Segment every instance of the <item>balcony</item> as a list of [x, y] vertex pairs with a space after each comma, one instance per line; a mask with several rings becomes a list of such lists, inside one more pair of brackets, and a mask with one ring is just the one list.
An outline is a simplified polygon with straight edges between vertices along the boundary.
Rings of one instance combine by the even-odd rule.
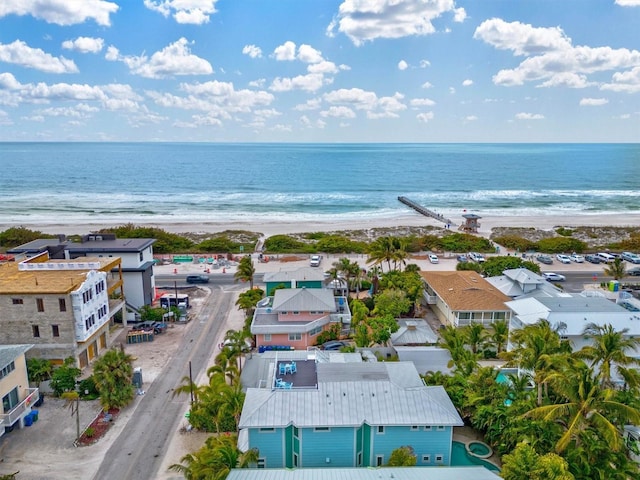
[[39, 392], [38, 388], [28, 388], [24, 389], [26, 396], [24, 400], [23, 400], [10, 411], [0, 415], [0, 426], [11, 426], [27, 412], [33, 404], [37, 402], [39, 398]]
[[437, 296], [433, 295], [429, 295], [425, 290], [423, 293], [423, 295], [424, 299], [428, 305], [433, 305], [437, 304]]

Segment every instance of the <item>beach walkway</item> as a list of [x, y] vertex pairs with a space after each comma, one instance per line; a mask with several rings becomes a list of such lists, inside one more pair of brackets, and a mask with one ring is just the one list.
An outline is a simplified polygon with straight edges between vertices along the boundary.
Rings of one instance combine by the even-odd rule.
[[446, 224], [450, 226], [456, 226], [450, 219], [446, 218], [442, 215], [435, 212], [420, 205], [404, 196], [399, 196], [398, 199], [400, 202], [410, 207], [415, 210], [419, 213], [425, 216], [433, 218]]

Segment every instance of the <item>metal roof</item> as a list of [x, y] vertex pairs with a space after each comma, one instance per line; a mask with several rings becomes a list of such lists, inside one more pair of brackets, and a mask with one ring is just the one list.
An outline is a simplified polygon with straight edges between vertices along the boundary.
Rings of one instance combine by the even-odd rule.
[[481, 466], [457, 467], [415, 467], [347, 468], [313, 468], [291, 469], [232, 469], [228, 475], [226, 480], [380, 480], [384, 479], [407, 480], [499, 480], [500, 478], [497, 474]]
[[[245, 401], [238, 428], [255, 428], [284, 427], [291, 424], [301, 427], [330, 427], [357, 426], [367, 423], [371, 425], [432, 425], [461, 426], [463, 423], [443, 386], [425, 387], [411, 362], [392, 362], [388, 363], [345, 363], [338, 365], [318, 364], [318, 389], [247, 389]], [[340, 371], [340, 377], [330, 379], [330, 375]]]
[[293, 289], [279, 289], [274, 292], [273, 307], [273, 311], [317, 311], [334, 312], [337, 310], [336, 305], [336, 300], [332, 290], [325, 289], [305, 288], [295, 288]]
[[428, 323], [422, 320], [415, 320], [399, 320], [398, 322], [400, 326], [398, 330], [391, 335], [391, 342], [394, 346], [401, 345], [417, 345], [434, 344], [438, 342], [438, 337], [428, 324]]
[[21, 355], [25, 353], [35, 345], [29, 344], [18, 344], [16, 345], [5, 345], [0, 346], [0, 369], [4, 368]]
[[324, 273], [321, 269], [308, 267], [303, 267], [295, 270], [271, 272], [265, 273], [263, 279], [264, 283], [271, 282], [288, 282], [292, 280], [301, 281], [323, 281], [325, 278]]

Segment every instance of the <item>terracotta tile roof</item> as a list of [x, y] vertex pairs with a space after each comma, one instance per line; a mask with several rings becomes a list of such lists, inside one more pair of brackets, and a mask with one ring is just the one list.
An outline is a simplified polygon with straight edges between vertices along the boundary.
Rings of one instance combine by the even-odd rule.
[[513, 299], [504, 294], [474, 271], [430, 271], [420, 273], [425, 282], [429, 285], [444, 302], [448, 304], [452, 311], [509, 311], [505, 303]]

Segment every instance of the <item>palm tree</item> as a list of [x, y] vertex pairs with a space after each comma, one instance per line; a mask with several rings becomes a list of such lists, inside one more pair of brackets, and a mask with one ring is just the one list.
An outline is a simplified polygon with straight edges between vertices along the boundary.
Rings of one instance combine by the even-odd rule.
[[392, 251], [392, 257], [394, 264], [394, 270], [397, 269], [399, 264], [402, 271], [402, 266], [405, 266], [407, 258], [409, 258], [409, 254], [407, 251], [408, 243], [406, 239], [394, 237], [392, 243], [393, 250]]
[[[640, 421], [640, 411], [634, 408], [614, 400], [616, 391], [608, 388], [602, 388], [597, 375], [592, 368], [579, 359], [570, 358], [568, 363], [561, 369], [548, 375], [545, 380], [551, 383], [555, 391], [561, 398], [561, 403], [537, 407], [526, 413], [525, 417], [541, 418], [546, 421], [558, 422], [564, 428], [564, 433], [556, 444], [556, 452], [560, 453], [565, 451], [573, 443], [577, 448], [581, 444], [583, 437], [590, 432], [595, 433], [605, 441], [613, 451], [618, 451], [624, 444], [622, 436], [618, 427], [629, 423], [637, 425]], [[618, 425], [614, 424], [611, 419], [615, 419]]]
[[625, 263], [621, 258], [615, 258], [614, 262], [603, 268], [604, 275], [611, 276], [616, 280], [619, 280], [627, 276], [626, 268]]
[[509, 333], [509, 326], [507, 320], [497, 320], [491, 323], [488, 337], [496, 348], [496, 352], [499, 357], [502, 352], [507, 342]]
[[224, 348], [231, 351], [230, 355], [228, 355], [230, 359], [238, 359], [238, 371], [242, 373], [242, 356], [251, 350], [247, 342], [247, 333], [243, 330], [228, 330], [225, 336]]
[[599, 366], [599, 375], [603, 386], [608, 388], [613, 386], [611, 379], [612, 368], [615, 368], [618, 373], [626, 366], [640, 364], [640, 360], [627, 355], [627, 351], [632, 351], [640, 346], [640, 338], [633, 338], [627, 337], [629, 329], [627, 328], [617, 332], [610, 323], [602, 326], [590, 322], [584, 329], [583, 334], [585, 338], [593, 340], [593, 344], [583, 347], [579, 352], [575, 352], [577, 357], [592, 360], [591, 367]]
[[264, 296], [264, 290], [256, 288], [245, 291], [239, 294], [238, 298], [235, 304], [239, 309], [244, 310], [246, 318], [252, 317], [257, 304]]
[[470, 346], [472, 351], [474, 355], [478, 353], [478, 349], [482, 346], [487, 334], [487, 332], [483, 324], [481, 323], [474, 322], [462, 328], [465, 337], [466, 343]]
[[234, 276], [235, 281], [249, 282], [250, 289], [253, 289], [253, 282], [254, 276], [256, 271], [252, 261], [251, 256], [247, 255], [242, 258], [238, 264], [237, 270]]
[[377, 238], [369, 247], [369, 254], [367, 259], [367, 263], [374, 263], [374, 265], [382, 265], [384, 261], [387, 263], [389, 272], [391, 269], [391, 262], [394, 257], [394, 249], [392, 237], [386, 236]]
[[564, 357], [556, 354], [567, 353], [565, 345], [563, 344], [557, 331], [553, 329], [547, 320], [542, 319], [537, 323], [528, 325], [511, 333], [511, 338], [515, 348], [507, 353], [508, 365], [531, 371], [537, 388], [537, 404], [542, 405], [542, 400], [543, 387], [548, 370], [554, 365], [561, 363]]
[[334, 268], [338, 271], [338, 273], [342, 275], [346, 284], [348, 291], [351, 285], [351, 281], [352, 269], [350, 260], [346, 257], [344, 257], [333, 263]]
[[121, 408], [128, 404], [134, 397], [134, 388], [132, 382], [133, 377], [132, 356], [125, 353], [123, 349], [110, 349], [99, 358], [95, 362], [93, 366], [93, 376], [96, 387], [100, 395], [100, 400], [101, 404], [106, 411], [112, 408]]

